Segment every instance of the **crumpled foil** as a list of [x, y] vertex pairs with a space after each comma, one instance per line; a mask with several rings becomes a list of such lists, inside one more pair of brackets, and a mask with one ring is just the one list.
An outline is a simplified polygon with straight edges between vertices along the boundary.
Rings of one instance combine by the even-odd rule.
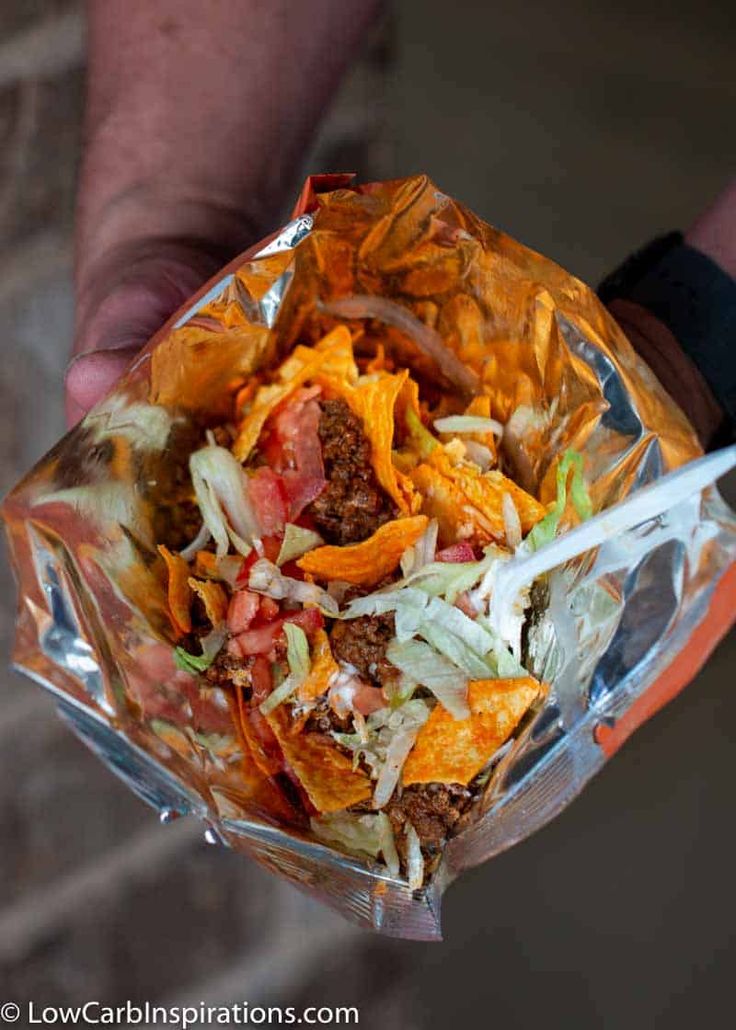
[[[551, 574], [543, 610], [527, 639], [534, 672], [551, 682], [550, 697], [495, 766], [479, 814], [449, 844], [431, 883], [416, 892], [370, 862], [348, 857], [283, 824], [276, 788], [244, 763], [227, 698], [218, 690], [162, 680], [163, 657], [171, 650], [162, 570], [154, 552], [157, 541], [176, 546], [177, 509], [186, 494], [186, 458], [196, 434], [226, 417], [232, 394], [254, 371], [281, 358], [298, 341], [312, 343], [336, 323], [323, 305], [348, 294], [380, 294], [410, 309], [478, 373], [493, 402], [492, 415], [507, 425], [504, 459], [520, 482], [547, 502], [554, 495], [552, 461], [567, 446], [582, 451], [596, 511], [700, 454], [693, 430], [588, 287], [558, 267], [483, 222], [423, 177], [353, 188], [350, 176], [309, 179], [291, 224], [232, 263], [152, 340], [113, 391], [24, 478], [4, 504], [20, 593], [15, 666], [55, 694], [63, 718], [118, 776], [168, 820], [187, 813], [204, 820], [207, 838], [239, 849], [354, 920], [388, 934], [418, 939], [440, 938], [440, 898], [452, 878], [532, 833], [568, 804], [632, 730], [692, 677], [733, 618], [736, 521], [713, 487]], [[406, 334], [372, 323], [361, 323], [366, 350], [378, 337], [422, 376], [438, 376]]]

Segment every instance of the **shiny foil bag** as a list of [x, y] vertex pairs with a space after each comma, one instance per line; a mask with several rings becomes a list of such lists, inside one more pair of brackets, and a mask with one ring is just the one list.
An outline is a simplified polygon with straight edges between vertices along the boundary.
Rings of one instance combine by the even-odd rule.
[[[279, 791], [244, 759], [230, 701], [223, 691], [172, 676], [164, 574], [155, 544], [179, 545], [177, 512], [188, 494], [187, 456], [203, 428], [228, 416], [234, 394], [256, 370], [280, 360], [296, 342], [313, 343], [339, 321], [326, 310], [337, 299], [366, 294], [388, 298], [434, 331], [479, 378], [492, 399], [492, 415], [505, 424], [504, 460], [518, 482], [547, 503], [554, 498], [553, 460], [568, 446], [581, 451], [596, 512], [701, 454], [693, 430], [591, 291], [560, 268], [482, 221], [423, 177], [357, 187], [348, 176], [319, 176], [308, 180], [290, 224], [234, 261], [154, 337], [113, 391], [32, 470], [6, 500], [4, 510], [20, 590], [15, 666], [55, 694], [63, 718], [118, 776], [161, 813], [163, 822], [186, 813], [204, 821], [208, 838], [244, 852], [364, 926], [411, 939], [439, 939], [441, 894], [454, 877], [527, 836], [564, 808], [635, 727], [689, 681], [726, 630], [736, 607], [736, 523], [714, 488], [675, 502], [669, 511], [551, 573], [530, 633], [531, 671], [552, 685], [548, 699], [494, 766], [481, 805], [447, 849], [429, 884], [416, 892], [371, 862], [349, 857], [284, 824]], [[360, 323], [367, 349], [374, 334], [399, 359], [431, 378], [439, 374], [413, 342], [410, 328]]]

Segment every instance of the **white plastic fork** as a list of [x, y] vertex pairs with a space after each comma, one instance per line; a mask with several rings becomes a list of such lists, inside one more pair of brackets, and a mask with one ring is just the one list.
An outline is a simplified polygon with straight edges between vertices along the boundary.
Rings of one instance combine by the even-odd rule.
[[508, 613], [523, 589], [545, 573], [629, 530], [662, 514], [681, 502], [700, 492], [736, 466], [736, 443], [688, 463], [635, 492], [625, 500], [602, 512], [529, 555], [519, 556], [494, 564], [477, 588], [476, 596], [486, 598], [492, 594], [489, 616], [492, 627], [502, 636]]

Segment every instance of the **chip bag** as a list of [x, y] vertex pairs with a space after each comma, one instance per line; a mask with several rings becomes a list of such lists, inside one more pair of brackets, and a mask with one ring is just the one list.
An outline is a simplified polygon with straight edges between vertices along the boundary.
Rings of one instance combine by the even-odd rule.
[[231, 263], [154, 337], [110, 394], [24, 478], [3, 505], [20, 592], [16, 666], [54, 693], [67, 724], [165, 820], [191, 814], [207, 824], [207, 837], [242, 851], [366, 927], [417, 940], [440, 938], [440, 896], [454, 877], [532, 833], [566, 805], [639, 724], [689, 681], [729, 626], [736, 598], [736, 522], [707, 478], [667, 476], [701, 456], [695, 433], [590, 290], [561, 269], [483, 222], [423, 177], [357, 186], [349, 175], [308, 179], [290, 224]]

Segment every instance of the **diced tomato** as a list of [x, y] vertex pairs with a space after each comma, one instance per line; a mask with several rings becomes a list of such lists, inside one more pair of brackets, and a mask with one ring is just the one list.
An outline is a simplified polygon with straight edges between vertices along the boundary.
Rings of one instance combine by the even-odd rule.
[[437, 561], [449, 563], [459, 563], [476, 561], [475, 554], [472, 546], [466, 540], [449, 546], [437, 552], [436, 557]]
[[[270, 462], [281, 473], [288, 500], [288, 518], [292, 521], [324, 490], [325, 482], [321, 443], [319, 439], [318, 428], [321, 411], [316, 398], [320, 392], [320, 387], [299, 390], [272, 418], [267, 448]], [[273, 437], [277, 440], [280, 450], [277, 456]]]
[[236, 635], [248, 629], [259, 611], [260, 603], [260, 596], [248, 590], [238, 590], [233, 594], [228, 608], [227, 623], [229, 629], [232, 634]]
[[279, 615], [280, 608], [278, 602], [269, 597], [261, 596], [260, 598], [259, 619], [266, 621], [270, 621]]
[[302, 581], [304, 580], [304, 572], [298, 565], [296, 559], [283, 564], [281, 567], [281, 571], [285, 576]]
[[270, 468], [264, 466], [259, 468], [248, 480], [248, 494], [262, 533], [267, 536], [276, 536], [283, 533], [290, 501], [283, 479]]
[[256, 656], [251, 667], [251, 682], [252, 692], [246, 703], [243, 731], [254, 759], [260, 770], [270, 777], [283, 771], [283, 753], [266, 719], [259, 710], [259, 705], [270, 695], [272, 688], [272, 680], [270, 664], [265, 656]]
[[[269, 421], [272, 429], [284, 445], [293, 443], [305, 428], [305, 410], [317, 408], [317, 422], [319, 418], [319, 406], [316, 399], [321, 393], [321, 387], [317, 386], [303, 387], [294, 392], [283, 405], [276, 410]], [[310, 415], [306, 415], [307, 421]]]
[[326, 484], [324, 476], [318, 478], [297, 470], [286, 470], [283, 475], [284, 484], [288, 498], [289, 508], [289, 520], [293, 522], [297, 519], [304, 509], [316, 499], [322, 492]]
[[301, 527], [317, 532], [318, 528], [311, 513], [304, 510], [299, 516], [294, 519], [294, 522]]
[[270, 664], [266, 658], [262, 656], [258, 656], [254, 660], [251, 672], [252, 694], [251, 701], [255, 706], [259, 705], [268, 697], [271, 692], [272, 686], [272, 680]]
[[319, 436], [319, 424], [322, 412], [318, 402], [315, 398], [304, 405], [296, 430], [296, 434], [293, 442], [295, 459], [297, 468], [306, 475], [308, 474], [318, 478], [324, 478], [324, 468], [321, 443]]
[[324, 626], [324, 619], [322, 614], [318, 608], [306, 608], [299, 611], [289, 613], [284, 616], [283, 621], [293, 623], [301, 627], [308, 636]]
[[[243, 561], [241, 568], [236, 579], [236, 586], [242, 586], [248, 584], [251, 568], [261, 556], [254, 547]], [[264, 536], [261, 541], [263, 549], [263, 556], [267, 558], [270, 562], [275, 562], [280, 550], [281, 544], [281, 537], [277, 536]]]
[[352, 699], [353, 709], [365, 716], [367, 716], [380, 709], [386, 707], [386, 702], [383, 696], [382, 689], [365, 684], [359, 687], [355, 692]]
[[266, 430], [261, 435], [258, 445], [258, 449], [267, 466], [272, 469], [277, 473], [281, 473], [284, 469], [286, 459], [283, 448], [283, 444], [278, 434], [272, 430]]
[[278, 619], [260, 626], [253, 627], [237, 635], [233, 640], [243, 657], [254, 655], [267, 655], [272, 651], [279, 636], [282, 631], [282, 620]]
[[279, 536], [265, 536], [262, 538], [263, 556], [272, 562], [275, 562], [281, 549], [282, 538]]
[[297, 611], [290, 612], [265, 624], [254, 626], [237, 635], [234, 639], [242, 656], [259, 655], [267, 655], [272, 651], [282, 635], [284, 622], [289, 622], [300, 626], [308, 636], [324, 626], [324, 619], [319, 609], [305, 609]]

